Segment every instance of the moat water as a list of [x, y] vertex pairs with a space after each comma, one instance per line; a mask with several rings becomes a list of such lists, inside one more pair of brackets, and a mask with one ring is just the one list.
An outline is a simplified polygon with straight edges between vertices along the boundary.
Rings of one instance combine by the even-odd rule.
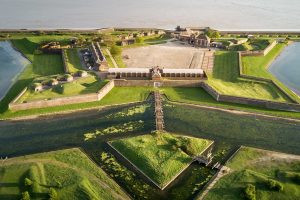
[[117, 26], [128, 27], [150, 27], [173, 28], [177, 25], [188, 26], [209, 26], [221, 29], [300, 29], [300, 16], [299, 12], [300, 2], [297, 0], [289, 0], [288, 3], [284, 0], [253, 0], [249, 1], [231, 0], [191, 0], [187, 1], [175, 0], [141, 0], [137, 1], [131, 0], [88, 0], [53, 0], [49, 1], [31, 0], [22, 1], [18, 0], [1, 0], [0, 13], [0, 28], [93, 28]]
[[270, 72], [278, 79], [282, 82], [288, 87], [292, 90], [299, 95], [300, 95], [300, 48], [300, 42], [295, 42], [285, 48], [283, 51], [275, 60], [271, 65], [269, 69]]
[[21, 55], [18, 51], [14, 50], [10, 43], [6, 41], [0, 41], [0, 100], [3, 98], [10, 88], [11, 86], [15, 81], [18, 76], [22, 71], [25, 67], [25, 66], [29, 64], [29, 61]]

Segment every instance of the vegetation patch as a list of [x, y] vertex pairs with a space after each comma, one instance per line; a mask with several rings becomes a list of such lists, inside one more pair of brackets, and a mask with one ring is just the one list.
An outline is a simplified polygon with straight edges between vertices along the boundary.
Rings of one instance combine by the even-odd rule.
[[212, 144], [213, 141], [196, 138], [174, 135], [164, 132], [153, 132], [152, 134], [134, 137], [132, 138], [110, 141], [111, 145], [115, 148], [124, 156], [161, 187], [163, 187], [173, 178], [190, 164], [194, 156], [199, 155], [209, 146]]
[[135, 131], [143, 128], [144, 126], [144, 122], [141, 120], [138, 121], [125, 123], [120, 125], [112, 126], [106, 128], [101, 130], [97, 130], [93, 132], [85, 133], [84, 136], [85, 137], [84, 139], [85, 141], [96, 138], [99, 134], [99, 136], [109, 134], [123, 133], [127, 133]]
[[1, 174], [0, 179], [1, 184], [0, 191], [0, 199], [20, 199], [21, 197], [29, 199], [101, 199], [105, 200], [110, 199], [130, 199], [116, 183], [107, 176], [104, 171], [97, 166], [78, 149], [67, 149], [69, 150], [64, 150], [46, 153], [36, 154], [28, 156], [9, 159], [2, 163], [0, 167]]
[[282, 176], [283, 172], [293, 171], [293, 173], [300, 173], [300, 158], [286, 154], [264, 151], [257, 149], [243, 147], [228, 164], [228, 166], [232, 171], [231, 173], [221, 178], [209, 192], [205, 199], [205, 200], [224, 199], [228, 199], [232, 200], [239, 199], [247, 199], [251, 200], [260, 199], [265, 200], [272, 199], [276, 200], [291, 199], [299, 199], [300, 195], [300, 185], [295, 183], [291, 177]]

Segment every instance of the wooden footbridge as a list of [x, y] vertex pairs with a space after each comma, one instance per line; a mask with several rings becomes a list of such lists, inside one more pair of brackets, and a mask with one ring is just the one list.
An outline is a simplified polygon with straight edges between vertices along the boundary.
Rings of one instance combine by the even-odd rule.
[[164, 120], [162, 104], [162, 100], [161, 95], [159, 91], [154, 91], [154, 100], [155, 108], [154, 112], [155, 116], [156, 129], [157, 131], [161, 131], [164, 130]]

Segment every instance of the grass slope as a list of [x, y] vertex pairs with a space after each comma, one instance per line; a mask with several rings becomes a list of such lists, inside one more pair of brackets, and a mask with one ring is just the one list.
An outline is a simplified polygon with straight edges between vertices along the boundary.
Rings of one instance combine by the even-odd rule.
[[180, 147], [185, 142], [189, 144], [193, 150], [193, 154], [198, 155], [211, 144], [211, 141], [202, 139], [179, 136], [175, 136], [167, 133], [161, 133], [157, 132], [157, 133], [130, 138], [112, 141], [111, 144], [126, 157], [146, 174], [162, 187], [166, 184], [192, 161], [192, 155], [190, 155]]
[[66, 52], [68, 59], [68, 66], [70, 73], [74, 73], [78, 71], [78, 70], [82, 70], [82, 68], [80, 60], [78, 53], [78, 49], [67, 49]]
[[224, 94], [245, 97], [275, 101], [284, 102], [289, 102], [288, 97], [280, 91], [272, 84], [267, 82], [261, 81], [256, 81], [245, 79], [239, 77], [238, 56], [236, 52], [227, 52], [217, 51], [215, 55], [215, 63], [213, 73], [209, 75], [208, 83], [222, 94]]
[[[87, 158], [85, 154], [78, 149], [68, 149], [59, 151], [37, 154], [9, 159], [4, 162], [0, 167], [0, 181], [2, 186], [0, 188], [0, 199], [20, 199], [22, 191], [28, 191], [33, 199], [44, 199], [48, 198], [48, 194], [50, 187], [55, 189], [58, 195], [58, 199], [101, 199], [105, 200], [114, 199], [129, 199], [127, 196], [116, 183], [111, 180], [102, 170]], [[24, 178], [28, 178], [34, 183], [30, 186], [24, 186]]]
[[166, 95], [169, 100], [177, 102], [193, 104], [200, 105], [204, 105], [223, 108], [228, 109], [232, 109], [246, 111], [256, 113], [266, 114], [271, 115], [283, 117], [298, 118], [300, 118], [300, 113], [283, 111], [278, 111], [261, 108], [239, 104], [220, 102], [217, 101], [203, 89], [201, 88], [181, 88], [173, 87], [171, 88], [162, 88], [161, 91]]
[[[243, 147], [238, 153], [228, 164], [232, 171], [231, 173], [221, 178], [211, 190], [206, 197], [205, 200], [209, 200], [222, 199], [227, 200], [243, 199], [243, 195], [242, 192], [247, 184], [253, 184], [256, 188], [256, 199], [265, 200], [273, 199], [274, 200], [291, 200], [300, 198], [300, 185], [291, 178], [287, 177], [286, 174], [295, 173], [300, 173], [300, 159], [293, 159], [286, 155], [262, 151], [258, 149], [248, 148]], [[269, 179], [280, 181], [283, 186], [283, 191], [280, 192], [269, 189], [266, 182]]]
[[210, 139], [219, 142], [224, 142], [233, 145], [242, 145], [290, 153], [296, 154], [300, 154], [299, 144], [300, 145], [300, 122], [287, 122], [280, 120], [265, 119], [255, 116], [244, 116], [234, 112], [232, 113], [202, 108], [197, 108], [189, 106], [177, 105], [170, 103], [164, 103], [164, 119], [166, 127], [166, 131], [179, 133], [183, 133], [198, 137]]

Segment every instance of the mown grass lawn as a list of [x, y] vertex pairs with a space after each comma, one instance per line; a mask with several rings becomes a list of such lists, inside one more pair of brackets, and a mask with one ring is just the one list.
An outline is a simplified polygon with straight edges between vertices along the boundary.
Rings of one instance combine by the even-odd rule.
[[[300, 174], [300, 160], [291, 159], [291, 158], [284, 159], [272, 154], [272, 152], [267, 152], [256, 149], [243, 147], [233, 159], [226, 165], [233, 171], [219, 180], [213, 188], [212, 188], [204, 199], [207, 200], [215, 200], [222, 199], [227, 200], [243, 199], [243, 191], [247, 184], [253, 184], [256, 188], [256, 199], [265, 200], [273, 199], [274, 200], [285, 200], [300, 199], [300, 185], [292, 178], [288, 177], [287, 174], [294, 173]], [[283, 186], [283, 191], [277, 191], [270, 189], [267, 185], [267, 180], [269, 179], [279, 181]]]
[[28, 89], [25, 93], [18, 101], [19, 103], [24, 102], [28, 102], [37, 100], [41, 100], [57, 98], [62, 97], [74, 96], [78, 95], [83, 94], [95, 93], [101, 89], [108, 81], [102, 81], [98, 80], [96, 76], [92, 75], [90, 75], [87, 77], [80, 78], [71, 82], [57, 85], [52, 87], [52, 88], [44, 90], [40, 92], [36, 92], [31, 89]]
[[276, 57], [280, 55], [280, 54], [286, 46], [287, 45], [283, 43], [279, 43], [265, 56], [243, 56], [242, 59], [242, 70], [243, 74], [249, 75], [252, 76], [266, 78], [271, 79], [277, 83], [281, 88], [297, 101], [300, 102], [300, 98], [296, 95], [282, 83], [271, 74], [268, 70], [268, 68]]
[[[160, 187], [164, 187], [167, 183], [191, 162], [194, 155], [198, 155], [210, 145], [212, 141], [195, 138], [180, 136], [171, 135], [171, 134], [163, 132], [157, 132], [152, 134], [117, 140], [111, 142], [112, 146], [116, 148], [119, 151], [128, 159], [133, 163], [148, 176], [157, 183]], [[190, 147], [186, 147], [187, 144]]]
[[256, 113], [266, 114], [271, 115], [284, 117], [299, 118], [300, 118], [300, 113], [295, 112], [281, 111], [272, 110], [250, 106], [239, 104], [220, 102], [217, 101], [203, 89], [201, 88], [184, 88], [171, 87], [167, 88], [160, 88], [161, 92], [165, 94], [169, 100], [177, 102], [193, 104], [200, 105], [204, 105], [222, 108], [246, 111]]
[[213, 72], [212, 74], [208, 74], [208, 83], [222, 94], [260, 99], [275, 101], [284, 102], [290, 102], [289, 98], [279, 90], [272, 84], [268, 82], [245, 79], [239, 77], [238, 56], [237, 52], [227, 52], [217, 51], [215, 55], [215, 62]]
[[78, 71], [78, 70], [82, 70], [82, 67], [78, 52], [78, 49], [67, 49], [66, 52], [68, 59], [68, 68], [70, 73], [74, 73]]
[[[36, 154], [22, 157], [12, 158], [7, 160], [0, 165], [0, 180], [1, 184], [0, 191], [0, 199], [21, 199], [21, 193], [27, 191], [30, 193], [32, 199], [44, 199], [48, 198], [49, 189], [54, 188], [57, 193], [57, 199], [79, 199], [101, 199], [106, 200], [119, 198], [120, 199], [130, 199], [114, 181], [109, 178], [102, 169], [97, 166], [83, 153], [78, 149], [68, 149], [66, 150], [57, 151], [46, 153]], [[25, 186], [25, 178], [32, 180], [32, 186]]]

